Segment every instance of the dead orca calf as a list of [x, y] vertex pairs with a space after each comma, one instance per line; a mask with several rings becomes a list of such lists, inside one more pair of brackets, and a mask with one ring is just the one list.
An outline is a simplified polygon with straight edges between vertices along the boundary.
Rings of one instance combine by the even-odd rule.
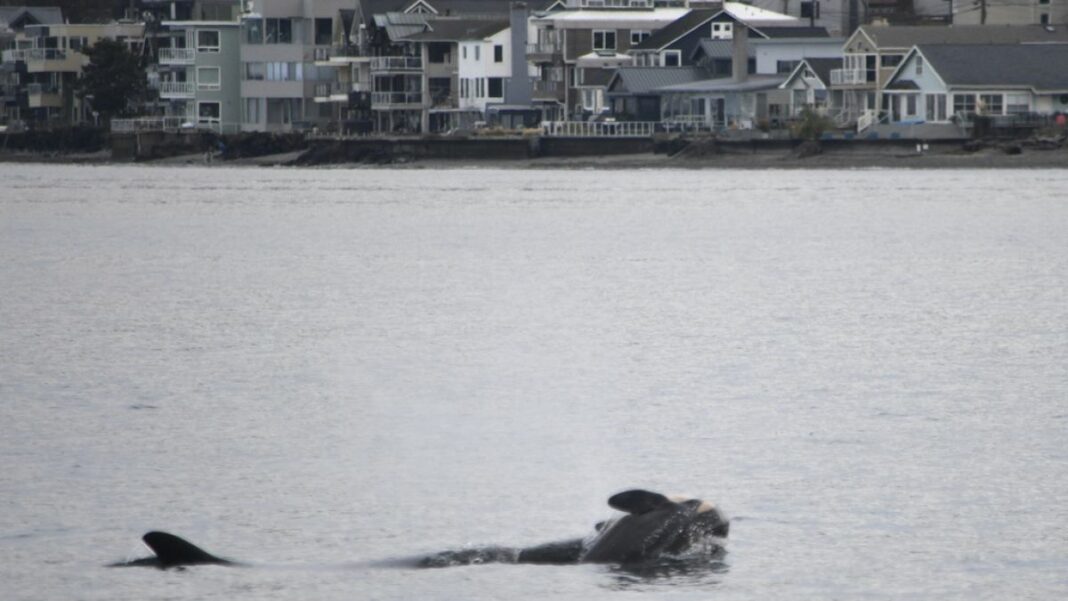
[[598, 524], [592, 536], [525, 548], [487, 547], [443, 552], [423, 558], [418, 564], [423, 567], [442, 567], [488, 563], [564, 564], [586, 562], [595, 563], [636, 564], [654, 562], [662, 559], [690, 556], [713, 559], [722, 556], [730, 522], [719, 510], [710, 503], [699, 499], [672, 497], [644, 490], [628, 490], [609, 497], [608, 505], [627, 514]]

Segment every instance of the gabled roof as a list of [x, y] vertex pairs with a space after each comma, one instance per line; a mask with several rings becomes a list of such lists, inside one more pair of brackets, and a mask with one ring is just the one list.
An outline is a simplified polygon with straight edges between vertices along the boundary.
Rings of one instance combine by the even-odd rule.
[[509, 13], [511, 9], [511, 0], [406, 0], [404, 11], [419, 3], [425, 4], [434, 10], [438, 16], [458, 16], [467, 17], [477, 15], [504, 15]]
[[905, 26], [874, 26], [866, 25], [860, 27], [849, 39], [861, 35], [865, 36], [882, 49], [908, 49], [915, 45], [940, 44], [968, 44], [973, 45], [988, 44], [1013, 44], [1037, 42], [1057, 42], [1068, 43], [1068, 27], [999, 25]]
[[[640, 51], [656, 51], [664, 48], [697, 29], [725, 15], [731, 20], [745, 24], [760, 37], [827, 37], [825, 28], [813, 28], [802, 26], [799, 20], [788, 15], [759, 8], [738, 2], [725, 2], [723, 6], [709, 9], [693, 9], [675, 21], [657, 31], [632, 49]], [[790, 30], [806, 30], [793, 36], [789, 36]], [[775, 35], [766, 33], [764, 29], [770, 29]]]
[[708, 76], [703, 70], [693, 67], [620, 67], [608, 82], [608, 93], [625, 94], [649, 94], [653, 89], [683, 83], [696, 81]]
[[47, 24], [58, 24], [63, 23], [62, 10], [56, 7], [0, 6], [0, 29], [13, 28], [20, 28], [26, 25]]
[[804, 58], [794, 68], [786, 79], [781, 85], [785, 87], [807, 70], [812, 72], [826, 89], [830, 87], [830, 73], [832, 69], [841, 68], [842, 64], [842, 59], [838, 58]]
[[487, 38], [509, 27], [509, 22], [500, 20], [449, 18], [430, 18], [427, 22], [427, 29], [402, 38], [407, 41], [430, 41], [453, 42], [467, 40], [479, 40]]
[[699, 27], [707, 23], [722, 12], [722, 9], [700, 9], [692, 10], [673, 22], [655, 32], [640, 43], [632, 48], [632, 50], [660, 50]]
[[[918, 46], [910, 55], [918, 50], [946, 85], [953, 87], [999, 87], [1028, 88], [1044, 91], [1068, 91], [1068, 44], [1022, 44], [984, 45], [935, 44]], [[894, 74], [895, 81], [903, 74], [900, 67]]]

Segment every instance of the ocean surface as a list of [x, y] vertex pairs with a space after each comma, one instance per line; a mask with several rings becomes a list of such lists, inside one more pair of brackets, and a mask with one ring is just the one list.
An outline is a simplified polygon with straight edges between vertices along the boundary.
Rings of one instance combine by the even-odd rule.
[[[735, 171], [333, 170], [0, 164], [0, 599], [21, 600], [537, 600], [1053, 600], [1068, 595], [1068, 171]], [[715, 501], [734, 519], [724, 565], [706, 570], [649, 574], [600, 565], [547, 566], [483, 565], [438, 569], [404, 568], [403, 558], [487, 544], [527, 545], [581, 536], [611, 514], [607, 496], [633, 486]], [[138, 539], [150, 529], [166, 529], [251, 568], [197, 567], [179, 571], [104, 566], [149, 554]]]

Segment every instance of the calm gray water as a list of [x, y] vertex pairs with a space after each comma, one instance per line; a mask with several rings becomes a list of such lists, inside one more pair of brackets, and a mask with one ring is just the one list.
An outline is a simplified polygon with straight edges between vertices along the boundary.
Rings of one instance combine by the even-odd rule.
[[[0, 165], [0, 597], [6, 600], [295, 599], [658, 599], [745, 600], [877, 599], [1062, 599], [1068, 589], [1068, 171], [730, 171], [284, 170]], [[525, 545], [582, 535], [610, 514], [607, 495], [633, 486], [708, 497], [734, 517], [726, 569], [656, 576], [587, 565], [562, 567], [495, 565], [419, 571], [391, 566], [389, 560], [477, 544]], [[153, 527], [177, 532], [221, 555], [254, 562], [253, 569], [202, 567], [179, 572], [102, 567], [147, 554], [138, 537]]]

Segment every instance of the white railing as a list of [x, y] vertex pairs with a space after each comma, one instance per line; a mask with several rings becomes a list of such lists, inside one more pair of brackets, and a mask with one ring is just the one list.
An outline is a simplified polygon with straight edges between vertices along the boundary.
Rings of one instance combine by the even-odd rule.
[[125, 134], [156, 131], [178, 131], [186, 120], [184, 117], [149, 117], [147, 118], [119, 119], [112, 119], [110, 124], [111, 132], [117, 134]]
[[7, 50], [2, 53], [2, 62], [65, 60], [67, 59], [67, 50], [47, 48], [48, 49], [27, 49]]
[[831, 69], [831, 85], [855, 85], [867, 83], [867, 71], [864, 69]]
[[417, 71], [422, 70], [422, 61], [421, 57], [400, 57], [372, 57], [369, 68], [373, 71]]
[[351, 92], [370, 92], [370, 84], [366, 82], [352, 82], [351, 87]]
[[393, 105], [421, 105], [423, 96], [421, 92], [372, 92], [371, 99], [372, 107], [383, 107]]
[[558, 121], [554, 122], [545, 122], [541, 124], [543, 135], [555, 137], [652, 137], [658, 126], [659, 122], [593, 122], [571, 121]]
[[577, 8], [651, 8], [655, 5], [652, 0], [570, 0], [567, 6]]
[[864, 110], [857, 119], [856, 124], [857, 133], [860, 133], [866, 130], [877, 122], [877, 113], [873, 110]]
[[194, 48], [161, 48], [159, 51], [159, 64], [183, 65], [194, 64], [196, 54]]
[[191, 98], [195, 97], [195, 84], [192, 82], [183, 82], [161, 81], [159, 88], [160, 96], [164, 98]]

